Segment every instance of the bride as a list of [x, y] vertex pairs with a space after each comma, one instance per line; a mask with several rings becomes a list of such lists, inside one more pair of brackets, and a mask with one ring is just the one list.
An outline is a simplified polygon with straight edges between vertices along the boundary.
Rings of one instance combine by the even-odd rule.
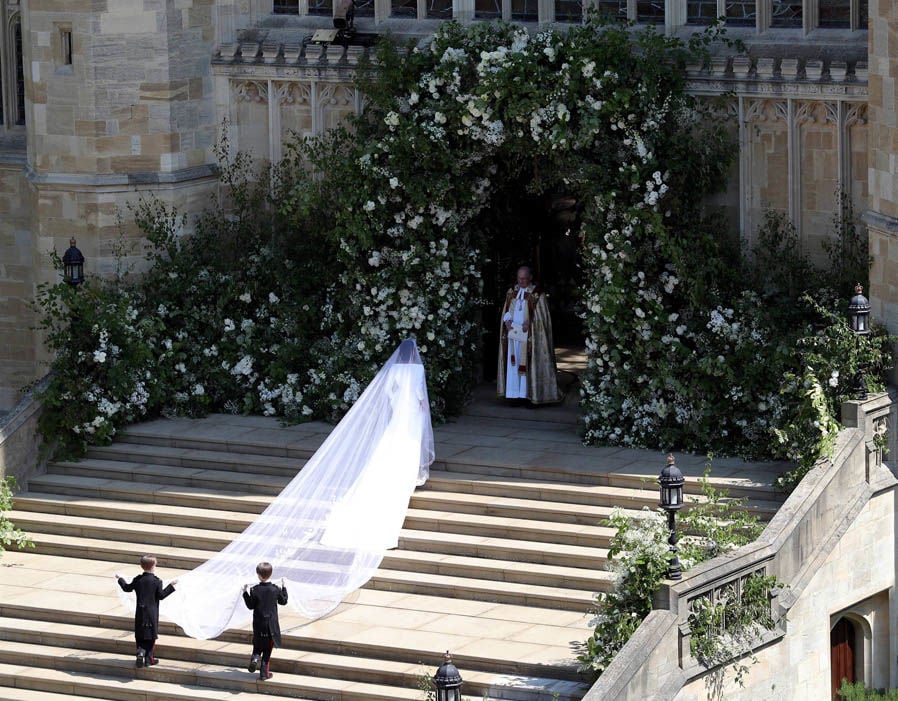
[[[299, 614], [311, 620], [333, 611], [346, 595], [366, 583], [380, 565], [386, 550], [395, 547], [414, 487], [425, 483], [435, 453], [424, 369], [414, 340], [403, 341], [338, 425], [285, 489], [247, 529], [215, 556], [192, 571], [179, 577], [176, 592], [166, 599], [161, 616], [178, 624], [192, 638], [207, 639], [248, 622], [252, 613], [242, 604], [242, 584], [255, 580], [255, 565], [262, 560], [273, 564], [273, 579], [286, 578], [290, 604]], [[133, 600], [122, 599], [133, 609]]]

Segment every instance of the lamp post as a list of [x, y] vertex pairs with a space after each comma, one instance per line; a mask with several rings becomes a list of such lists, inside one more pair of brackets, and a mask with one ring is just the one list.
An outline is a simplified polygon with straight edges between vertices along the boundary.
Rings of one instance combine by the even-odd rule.
[[677, 580], [681, 579], [681, 568], [677, 554], [677, 537], [675, 519], [675, 514], [683, 505], [683, 488], [685, 481], [683, 474], [675, 464], [675, 460], [672, 455], [668, 455], [667, 464], [662, 470], [658, 480], [660, 487], [660, 506], [667, 512], [669, 536], [668, 540], [671, 556], [668, 569], [668, 579]]
[[[869, 316], [871, 307], [869, 301], [862, 293], [863, 287], [858, 283], [855, 287], [855, 295], [851, 298], [848, 308], [849, 327], [856, 336], [867, 336], [870, 332]], [[856, 400], [866, 400], [868, 393], [860, 361], [855, 377], [855, 385], [853, 390]]]
[[461, 701], [461, 693], [462, 679], [458, 670], [452, 662], [449, 652], [447, 651], [445, 657], [445, 661], [438, 669], [433, 679], [436, 692], [436, 701]]
[[84, 282], [83, 267], [85, 259], [82, 253], [76, 246], [76, 241], [74, 237], [70, 239], [70, 246], [63, 256], [62, 260], [64, 268], [63, 274], [63, 278], [65, 282], [71, 285], [76, 286]]

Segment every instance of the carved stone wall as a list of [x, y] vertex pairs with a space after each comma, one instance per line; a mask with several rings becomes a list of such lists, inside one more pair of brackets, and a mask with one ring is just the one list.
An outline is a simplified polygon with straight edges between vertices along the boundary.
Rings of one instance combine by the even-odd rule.
[[[869, 0], [870, 28], [870, 92], [869, 101], [870, 127], [869, 171], [870, 193], [867, 219], [870, 241], [870, 252], [874, 260], [870, 278], [870, 297], [873, 317], [887, 326], [891, 333], [898, 333], [898, 103], [896, 99], [896, 82], [898, 78], [898, 50], [895, 39], [898, 34], [898, 8], [892, 0]], [[898, 380], [897, 372], [892, 380]]]
[[231, 126], [231, 147], [252, 154], [257, 158], [277, 162], [282, 157], [285, 145], [293, 139], [318, 135], [336, 126], [351, 114], [358, 114], [361, 108], [361, 96], [351, 84], [324, 82], [313, 79], [290, 81], [229, 78], [226, 83], [230, 101], [222, 108], [223, 116]]
[[768, 209], [787, 216], [795, 226], [806, 251], [815, 260], [823, 263], [827, 257], [821, 243], [833, 233], [840, 192], [848, 195], [858, 216], [865, 210], [867, 194], [866, 171], [866, 103], [845, 101], [742, 98], [743, 143], [740, 153], [746, 178], [741, 194], [742, 226], [743, 238], [752, 243]]

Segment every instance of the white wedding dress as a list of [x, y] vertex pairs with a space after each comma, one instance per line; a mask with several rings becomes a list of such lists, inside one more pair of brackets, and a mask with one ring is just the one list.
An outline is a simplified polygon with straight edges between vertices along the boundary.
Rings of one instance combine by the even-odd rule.
[[[249, 623], [252, 612], [244, 606], [241, 595], [243, 584], [256, 582], [255, 566], [265, 560], [273, 565], [273, 582], [285, 578], [289, 594], [289, 606], [310, 621], [329, 613], [350, 593], [368, 581], [379, 566], [387, 549], [396, 546], [414, 486], [425, 482], [435, 453], [424, 369], [414, 341], [409, 339], [400, 345], [353, 406], [295, 478], [250, 526], [215, 556], [178, 579], [175, 592], [159, 607], [162, 618], [178, 623], [189, 636], [201, 639], [214, 638], [226, 629]], [[123, 602], [133, 611], [134, 599], [115, 587]]]
[[[378, 552], [398, 546], [398, 535], [404, 520], [410, 497], [416, 485], [423, 484], [427, 478], [427, 466], [420, 466], [421, 425], [425, 415], [426, 385], [423, 366], [416, 364], [394, 364], [390, 370], [387, 379], [387, 392], [390, 399], [391, 418], [367, 464], [347, 494], [334, 508], [321, 542], [326, 546], [344, 548], [367, 548]], [[382, 528], [368, 528], [364, 525], [382, 521]]]

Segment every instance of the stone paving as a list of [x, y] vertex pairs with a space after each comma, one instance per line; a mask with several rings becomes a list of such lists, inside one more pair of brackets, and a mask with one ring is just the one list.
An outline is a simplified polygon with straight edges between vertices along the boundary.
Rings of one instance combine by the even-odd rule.
[[[307, 624], [293, 614], [285, 614], [282, 627], [300, 640], [294, 653], [302, 656], [303, 640], [330, 641], [337, 647], [355, 645], [371, 650], [393, 648], [421, 651], [420, 673], [439, 665], [439, 653], [447, 648], [460, 658], [523, 664], [531, 674], [542, 666], [575, 669], [577, 649], [589, 634], [587, 613], [386, 591], [363, 589], [355, 592], [329, 617]], [[666, 459], [662, 452], [609, 447], [583, 447], [577, 434], [575, 389], [561, 406], [532, 408], [509, 405], [496, 399], [490, 386], [482, 386], [464, 416], [435, 428], [436, 456], [435, 473], [449, 463], [454, 471], [488, 465], [496, 477], [546, 479], [547, 490], [557, 481], [588, 485], [624, 485], [653, 484]], [[0, 562], [0, 613], [6, 617], [14, 610], [34, 611], [48, 607], [78, 613], [78, 617], [128, 619], [116, 596], [113, 572], [131, 575], [138, 571], [134, 562], [116, 562], [7, 551]], [[131, 427], [127, 433], [162, 442], [166, 435], [195, 442], [196, 448], [215, 443], [286, 458], [308, 457], [332, 428], [322, 422], [283, 427], [270, 418], [217, 415], [201, 420], [160, 420]], [[781, 463], [746, 463], [740, 459], [713, 459], [713, 482], [762, 501], [780, 501], [771, 484], [784, 467]], [[702, 456], [676, 454], [678, 465], [685, 474], [692, 492], [708, 461]], [[177, 646], [163, 630], [159, 655], [177, 654]], [[178, 576], [182, 571], [169, 569], [158, 572], [165, 580]], [[573, 694], [575, 682], [552, 681]], [[22, 626], [44, 627], [33, 620], [23, 620]], [[203, 647], [228, 644], [211, 641], [197, 644]]]

